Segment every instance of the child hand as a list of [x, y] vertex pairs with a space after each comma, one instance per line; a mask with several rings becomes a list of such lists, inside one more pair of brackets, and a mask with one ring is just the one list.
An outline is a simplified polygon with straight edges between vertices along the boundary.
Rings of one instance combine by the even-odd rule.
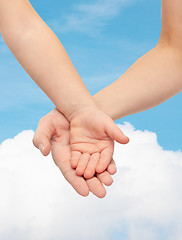
[[116, 170], [115, 164], [113, 160], [112, 161], [108, 168], [104, 173], [98, 174], [94, 177], [86, 181], [83, 177], [77, 176], [75, 170], [71, 168], [70, 160], [71, 156], [70, 141], [70, 136], [69, 123], [63, 115], [56, 109], [55, 109], [45, 116], [40, 120], [39, 124], [34, 136], [33, 142], [36, 148], [40, 148], [41, 152], [45, 156], [49, 154], [51, 150], [54, 161], [61, 171], [66, 180], [69, 182], [78, 193], [83, 196], [87, 196], [90, 190], [94, 195], [100, 198], [104, 198], [106, 191], [103, 184], [107, 186], [111, 185], [113, 181], [111, 175], [115, 174]]
[[96, 173], [102, 173], [108, 167], [111, 162], [113, 154], [114, 148], [114, 140], [122, 144], [125, 144], [129, 142], [129, 138], [123, 134], [123, 132], [117, 127], [112, 119], [104, 113], [96, 108], [81, 110], [80, 112], [71, 118], [70, 125], [70, 134], [71, 156], [71, 164], [72, 168], [76, 169], [76, 174], [81, 177], [83, 174], [86, 179], [92, 178]]

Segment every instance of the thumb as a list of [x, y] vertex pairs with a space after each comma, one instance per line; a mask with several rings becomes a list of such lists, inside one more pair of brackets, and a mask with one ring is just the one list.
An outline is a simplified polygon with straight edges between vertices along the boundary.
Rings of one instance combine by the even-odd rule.
[[124, 134], [121, 130], [114, 122], [115, 121], [112, 121], [108, 122], [108, 123], [106, 127], [106, 132], [110, 138], [121, 144], [127, 144], [129, 142], [129, 138], [125, 135]]
[[33, 140], [32, 140], [35, 147], [39, 149], [44, 156], [46, 156], [50, 153], [51, 147], [50, 140], [52, 135], [49, 126], [40, 121], [36, 131], [34, 135]]

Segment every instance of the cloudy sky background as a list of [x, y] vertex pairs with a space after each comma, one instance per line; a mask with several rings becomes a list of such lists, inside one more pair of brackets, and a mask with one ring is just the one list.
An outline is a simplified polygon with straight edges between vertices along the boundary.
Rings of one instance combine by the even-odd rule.
[[[160, 25], [161, 11], [160, 1], [156, 0], [152, 1], [140, 0], [117, 0], [113, 1], [109, 0], [98, 0], [90, 1], [78, 0], [77, 2], [70, 0], [66, 2], [57, 0], [51, 1], [40, 1], [32, 0], [31, 2], [40, 15], [55, 32], [63, 44], [86, 85], [91, 93], [93, 94], [114, 81], [125, 72], [132, 63], [142, 55], [155, 46], [160, 35], [161, 23]], [[35, 130], [39, 119], [53, 108], [52, 104], [49, 100], [33, 82], [27, 75], [7, 48], [0, 36], [0, 102], [2, 103], [0, 107], [0, 142], [10, 137], [14, 136], [23, 130], [31, 129]], [[147, 129], [157, 133], [159, 143], [167, 150], [176, 150], [181, 149], [181, 145], [182, 117], [181, 110], [182, 94], [179, 94], [158, 107], [142, 113], [127, 117], [118, 121], [120, 124], [124, 121], [130, 122], [137, 128], [142, 130]]]
[[[45, 159], [40, 154], [32, 145], [31, 140], [39, 119], [50, 111], [54, 106], [47, 97], [32, 81], [17, 62], [6, 46], [0, 35], [0, 144], [0, 188], [2, 192], [0, 204], [0, 239], [36, 239], [38, 235], [40, 239], [86, 239], [90, 240], [96, 238], [114, 240], [165, 239], [176, 240], [181, 239], [182, 209], [181, 205], [182, 193], [181, 173], [182, 155], [182, 143], [181, 139], [182, 127], [182, 114], [181, 110], [182, 94], [179, 94], [156, 108], [118, 120], [117, 123], [130, 122], [122, 127], [131, 139], [131, 143], [124, 147], [116, 145], [115, 158], [119, 167], [118, 173], [115, 177], [115, 183], [109, 190], [106, 199], [100, 201], [92, 196], [86, 199], [79, 197], [65, 181], [53, 163], [50, 156]], [[40, 1], [32, 0], [31, 2], [40, 15], [55, 32], [63, 44], [91, 94], [95, 93], [115, 80], [139, 57], [156, 45], [160, 34], [160, 27], [161, 9], [159, 0], [150, 1], [142, 0], [91, 0], [65, 1], [56, 0], [52, 1]], [[6, 140], [27, 129], [31, 129], [22, 133], [13, 139]], [[134, 130], [133, 125], [140, 130]]]
[[97, 239], [106, 240], [139, 240], [143, 239], [152, 240], [180, 240], [182, 233], [182, 209], [181, 205], [182, 193], [182, 152], [164, 151], [158, 143], [156, 134], [152, 132], [146, 131], [135, 130], [131, 124], [126, 123], [120, 128], [130, 137], [131, 141], [128, 145], [123, 146], [116, 145], [115, 158], [118, 167], [118, 171], [114, 178], [114, 184], [108, 188], [108, 193], [104, 199], [98, 199], [91, 194], [86, 198], [79, 196], [65, 180], [58, 169], [53, 162], [50, 155], [46, 159], [32, 145], [33, 130], [22, 132], [13, 139], [9, 139], [3, 142], [0, 147], [0, 187], [1, 191], [0, 212], [0, 238], [4, 240], [16, 239], [21, 240], [31, 240], [35, 239], [46, 240], [54, 239], [55, 240], [61, 239], [76, 240], [80, 239], [89, 240]]

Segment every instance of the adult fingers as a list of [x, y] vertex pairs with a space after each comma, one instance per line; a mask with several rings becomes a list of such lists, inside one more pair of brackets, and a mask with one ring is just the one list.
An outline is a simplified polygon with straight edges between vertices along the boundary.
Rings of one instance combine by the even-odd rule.
[[49, 125], [48, 121], [42, 120], [42, 118], [39, 122], [38, 126], [33, 138], [33, 143], [35, 147], [39, 149], [44, 156], [46, 156], [50, 153], [51, 147], [50, 140], [52, 136], [51, 126]]

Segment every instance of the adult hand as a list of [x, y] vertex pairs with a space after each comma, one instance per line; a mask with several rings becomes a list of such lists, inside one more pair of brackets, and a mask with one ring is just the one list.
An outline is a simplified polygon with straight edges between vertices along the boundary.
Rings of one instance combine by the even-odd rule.
[[69, 123], [65, 117], [56, 109], [55, 109], [41, 119], [38, 126], [33, 139], [34, 146], [40, 149], [43, 155], [46, 156], [52, 151], [52, 156], [55, 163], [58, 166], [66, 180], [70, 183], [77, 192], [79, 194], [83, 196], [88, 196], [90, 190], [94, 195], [102, 199], [106, 195], [106, 191], [103, 184], [107, 186], [111, 185], [113, 181], [111, 175], [115, 174], [116, 168], [114, 161], [112, 160], [107, 170], [100, 174], [96, 174], [95, 176], [88, 180], [85, 179], [81, 176], [77, 176], [75, 170], [71, 166], [71, 159], [70, 138], [70, 134]]

